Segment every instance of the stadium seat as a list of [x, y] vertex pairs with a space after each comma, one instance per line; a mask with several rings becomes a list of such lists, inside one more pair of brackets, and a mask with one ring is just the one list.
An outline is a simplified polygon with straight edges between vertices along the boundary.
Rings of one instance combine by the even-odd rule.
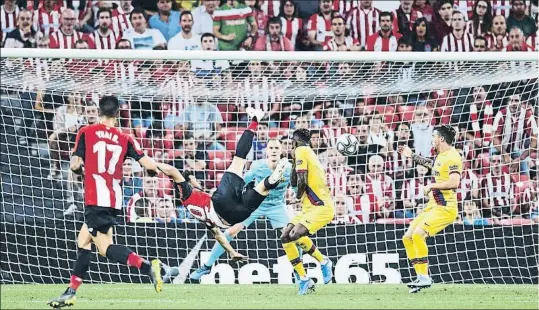
[[400, 115], [400, 119], [403, 121], [411, 123], [413, 120], [414, 116], [415, 106], [401, 105], [398, 106], [398, 111]]

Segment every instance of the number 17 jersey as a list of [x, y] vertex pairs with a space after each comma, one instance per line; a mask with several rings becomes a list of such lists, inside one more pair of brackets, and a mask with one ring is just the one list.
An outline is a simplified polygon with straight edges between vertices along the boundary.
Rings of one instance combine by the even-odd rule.
[[139, 145], [133, 137], [124, 133], [116, 127], [109, 127], [103, 124], [95, 124], [81, 128], [77, 135], [75, 145], [75, 150], [73, 154], [82, 158], [84, 162], [85, 170], [84, 180], [85, 190], [85, 206], [91, 206], [108, 207], [121, 210], [123, 202], [123, 192], [121, 185], [123, 174], [122, 169], [124, 161], [128, 156], [138, 161], [145, 155]]

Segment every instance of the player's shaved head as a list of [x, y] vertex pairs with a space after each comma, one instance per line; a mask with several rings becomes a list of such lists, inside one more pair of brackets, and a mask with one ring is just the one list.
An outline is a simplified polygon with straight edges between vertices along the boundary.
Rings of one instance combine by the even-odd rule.
[[118, 116], [119, 112], [119, 107], [120, 107], [118, 99], [116, 96], [103, 96], [100, 101], [99, 104], [99, 108], [100, 116], [108, 117], [111, 118], [115, 118]]

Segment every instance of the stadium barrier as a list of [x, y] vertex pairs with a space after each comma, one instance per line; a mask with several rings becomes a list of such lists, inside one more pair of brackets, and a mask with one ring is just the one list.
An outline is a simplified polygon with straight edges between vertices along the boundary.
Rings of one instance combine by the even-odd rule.
[[[537, 284], [539, 276], [534, 254], [538, 246], [539, 226], [535, 225], [498, 227], [485, 227], [481, 230], [459, 225], [446, 228], [444, 233], [429, 240], [429, 259], [431, 271], [435, 282], [516, 284]], [[400, 241], [405, 229], [403, 225], [366, 224], [368, 225], [327, 226], [317, 234], [316, 242], [333, 260], [335, 267], [334, 283], [388, 283], [393, 284], [411, 281], [411, 269]], [[78, 230], [73, 222], [57, 221], [33, 225], [2, 223], [1, 231], [6, 232], [0, 243], [2, 259], [0, 282], [5, 283], [66, 283], [75, 258], [76, 237], [74, 232]], [[221, 259], [211, 274], [203, 279], [202, 283], [244, 284], [261, 283], [293, 284], [292, 268], [281, 250], [277, 232], [261, 221], [255, 229], [248, 229], [242, 232], [233, 244], [240, 252], [256, 258], [240, 266]], [[125, 244], [145, 257], [160, 257], [167, 265], [178, 266], [192, 250], [197, 251], [196, 242], [204, 237], [205, 231], [196, 228], [196, 224], [166, 226], [151, 224], [139, 224], [135, 226], [121, 225], [116, 228], [118, 244]], [[100, 257], [91, 266], [87, 282], [128, 282], [140, 283], [148, 280], [140, 276], [136, 270], [106, 262], [104, 258]], [[306, 254], [310, 276], [321, 279], [320, 270]], [[206, 255], [213, 243], [211, 239], [203, 242], [196, 260]], [[192, 267], [196, 268], [199, 264], [195, 261]]]

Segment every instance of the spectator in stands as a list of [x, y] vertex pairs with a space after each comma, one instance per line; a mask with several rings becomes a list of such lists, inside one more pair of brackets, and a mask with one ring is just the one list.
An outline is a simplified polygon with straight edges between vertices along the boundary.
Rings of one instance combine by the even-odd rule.
[[48, 178], [55, 179], [61, 175], [60, 162], [60, 150], [68, 151], [72, 148], [62, 149], [60, 144], [73, 143], [78, 130], [83, 123], [84, 118], [81, 114], [82, 105], [82, 101], [80, 93], [73, 93], [68, 96], [66, 105], [63, 105], [57, 108], [55, 116], [53, 120], [53, 133], [49, 136], [48, 141], [50, 151], [51, 163], [51, 169]]
[[89, 44], [92, 49], [115, 49], [117, 43], [120, 38], [120, 35], [111, 29], [112, 21], [112, 11], [108, 8], [100, 8], [97, 13], [98, 25], [98, 29], [96, 30], [88, 36]]
[[194, 23], [193, 28], [193, 32], [199, 35], [203, 35], [205, 33], [213, 33], [213, 15], [216, 9], [219, 5], [220, 0], [203, 0], [200, 6], [192, 10], [193, 19]]
[[310, 112], [302, 111], [294, 120], [290, 122], [290, 128], [293, 129], [309, 129], [320, 128], [322, 124], [320, 120], [315, 119]]
[[257, 160], [262, 159], [266, 157], [266, 151], [267, 145], [269, 138], [269, 124], [265, 121], [260, 121], [257, 128], [255, 137], [252, 143], [252, 147], [248, 155], [247, 159], [252, 160]]
[[[0, 47], [5, 40], [7, 35], [11, 32], [17, 28], [19, 18], [19, 14], [21, 10], [17, 4], [15, 0], [4, 0], [2, 5], [0, 5]], [[31, 29], [32, 21], [32, 15], [30, 12], [30, 19], [29, 23]]]
[[285, 135], [280, 139], [282, 147], [282, 151], [281, 158], [286, 158], [291, 160], [293, 159], [292, 155], [293, 149], [293, 142], [290, 136], [286, 135]]
[[377, 216], [384, 218], [390, 217], [394, 209], [395, 196], [394, 183], [391, 177], [384, 173], [385, 162], [382, 156], [378, 155], [374, 155], [369, 158], [368, 167], [368, 172], [365, 177], [365, 193], [368, 195], [373, 194], [376, 198], [380, 207], [377, 211]]
[[132, 49], [131, 41], [130, 41], [126, 39], [120, 39], [116, 44], [116, 49]]
[[429, 157], [431, 156], [431, 152], [432, 144], [431, 146], [433, 127], [431, 124], [432, 116], [432, 111], [425, 105], [420, 105], [416, 107], [414, 114], [413, 122], [411, 126], [412, 131], [415, 138], [415, 145], [416, 153], [422, 156]]
[[[171, 0], [157, 0], [158, 13], [150, 17], [149, 24], [151, 28], [159, 30], [165, 39], [167, 41], [168, 41], [179, 33], [183, 28], [183, 26], [180, 26], [180, 12], [172, 9], [173, 4]], [[192, 15], [191, 17], [191, 27], [192, 25]]]
[[345, 224], [361, 224], [361, 222], [357, 216], [349, 214], [349, 204], [352, 204], [351, 197], [346, 196], [342, 193], [338, 193], [333, 197], [335, 202], [335, 216], [333, 220], [332, 219], [332, 224], [342, 225]]
[[134, 8], [131, 3], [131, 0], [119, 0], [119, 4], [117, 8], [112, 11], [112, 30], [122, 37], [124, 32], [133, 27], [130, 20], [130, 15]]
[[321, 133], [319, 129], [314, 129], [316, 130], [311, 130], [310, 137], [311, 135], [311, 146], [315, 152], [315, 153], [319, 155], [325, 151], [327, 147], [323, 142], [323, 140], [321, 136]]
[[[156, 0], [132, 0], [132, 5], [136, 8], [141, 8], [146, 15], [148, 16], [152, 16], [158, 13], [158, 9], [157, 2]], [[175, 2], [174, 5], [176, 4]]]
[[500, 109], [494, 118], [493, 127], [494, 132], [493, 137], [493, 146], [490, 153], [500, 153], [505, 164], [511, 164], [511, 171], [518, 172], [520, 167], [520, 174], [526, 174], [528, 170], [528, 162], [524, 160], [519, 162], [513, 162], [512, 159], [519, 158], [525, 149], [529, 139], [536, 133], [537, 123], [532, 109], [522, 104], [520, 95], [512, 95], [507, 98], [507, 107]]
[[484, 215], [487, 217], [492, 216], [495, 220], [502, 218], [508, 218], [513, 212], [516, 206], [516, 202], [513, 193], [514, 190], [510, 175], [502, 171], [502, 157], [499, 155], [492, 155], [490, 162], [490, 171], [481, 182], [482, 194], [481, 193]]
[[467, 197], [464, 202], [463, 212], [464, 216], [462, 219], [463, 224], [466, 225], [473, 225], [480, 226], [489, 225], [489, 221], [481, 215], [481, 213], [475, 202], [469, 197]]
[[412, 40], [412, 51], [424, 52], [439, 51], [439, 46], [435, 38], [431, 33], [429, 28], [429, 24], [426, 18], [418, 18], [415, 22], [413, 28], [411, 36]]
[[173, 200], [168, 197], [156, 200], [155, 207], [155, 218], [156, 222], [161, 223], [168, 223], [175, 222], [178, 217], [177, 210], [176, 210], [172, 201]]
[[6, 33], [5, 40], [3, 47], [6, 48], [35, 48], [36, 46], [37, 33], [32, 27], [32, 13], [25, 9], [24, 9], [19, 12], [17, 19], [17, 28], [13, 30], [8, 33]]
[[377, 154], [382, 151], [382, 147], [377, 144], [369, 144], [368, 141], [369, 133], [369, 129], [368, 125], [364, 123], [359, 123], [356, 127], [355, 135], [358, 140], [358, 150], [356, 155], [350, 156], [347, 157], [348, 161], [348, 165], [355, 170], [356, 174], [364, 174], [368, 172], [367, 163], [370, 157]]
[[[253, 16], [257, 25], [257, 33], [254, 38], [260, 37], [265, 35], [268, 23], [269, 17], [266, 12], [263, 11], [260, 6], [260, 2], [264, 2], [263, 1], [255, 0], [244, 0], [245, 4], [250, 8], [251, 8]], [[248, 29], [251, 30], [253, 29]], [[257, 40], [253, 41], [254, 42]]]
[[487, 98], [487, 93], [483, 86], [478, 86], [473, 89], [472, 96], [473, 100], [465, 106], [461, 114], [462, 116], [459, 121], [459, 123], [467, 122], [467, 140], [472, 141], [476, 149], [480, 150], [489, 146], [492, 140], [492, 127], [494, 119], [494, 109], [492, 103]]
[[482, 36], [477, 36], [476, 38], [475, 36], [473, 50], [475, 52], [484, 52], [488, 51], [488, 47], [487, 45], [488, 43], [486, 38]]
[[536, 18], [536, 32], [530, 35], [526, 41], [527, 45], [534, 49], [535, 52], [539, 51], [539, 13], [538, 16]]
[[154, 210], [154, 206], [156, 202], [159, 198], [164, 198], [159, 196], [158, 185], [158, 177], [149, 176], [145, 175], [143, 179], [143, 190], [133, 195], [128, 202], [127, 209], [127, 222], [134, 222], [142, 214], [135, 214], [135, 205], [139, 200], [144, 199], [148, 201], [145, 204], [144, 217], [148, 217], [153, 218], [155, 214]]
[[347, 175], [353, 172], [353, 169], [349, 167], [346, 162], [346, 157], [341, 154], [334, 148], [331, 148], [326, 151], [327, 158], [326, 173], [328, 187], [330, 188], [332, 195], [336, 195], [338, 193], [346, 193], [347, 189]]
[[451, 23], [452, 25], [452, 32], [444, 37], [442, 41], [441, 48], [441, 52], [469, 52], [473, 50], [473, 45], [474, 41], [473, 36], [465, 31], [465, 25], [464, 15], [459, 11], [453, 11]]
[[123, 172], [122, 185], [123, 191], [124, 205], [127, 206], [129, 201], [133, 195], [142, 191], [142, 179], [134, 175], [133, 166], [133, 160], [129, 159], [124, 161], [123, 168]]
[[467, 22], [466, 27], [466, 31], [475, 37], [483, 35], [489, 32], [493, 24], [492, 5], [490, 1], [482, 0], [480, 1], [476, 1], [474, 5], [472, 18]]
[[417, 209], [423, 209], [429, 198], [425, 196], [424, 187], [431, 183], [428, 176], [428, 169], [420, 165], [416, 165], [414, 176], [404, 181], [400, 197], [402, 202], [403, 210], [395, 210], [394, 215], [397, 218], [415, 218]]
[[437, 14], [434, 20], [434, 25], [435, 29], [436, 39], [438, 43], [442, 42], [445, 36], [450, 34], [452, 30], [452, 26], [453, 2], [452, 0], [444, 0], [437, 3], [438, 8], [437, 10]]
[[396, 151], [399, 145], [404, 144], [411, 148], [410, 149], [414, 150], [414, 140], [410, 125], [408, 122], [399, 122], [394, 133], [392, 151], [388, 155], [388, 160], [390, 175], [396, 183], [396, 189], [400, 190], [403, 180], [413, 175], [413, 162], [411, 159], [404, 156]]
[[501, 15], [498, 15], [493, 18], [493, 24], [491, 29], [491, 33], [488, 33], [484, 35], [487, 40], [488, 44], [487, 45], [490, 51], [501, 51], [504, 47], [508, 45], [509, 41], [508, 38], [507, 27], [505, 17]]
[[307, 26], [307, 38], [310, 46], [309, 50], [319, 51], [323, 49], [324, 43], [329, 41], [333, 36], [331, 29], [331, 21], [333, 14], [333, 5], [331, 0], [320, 0], [319, 5], [319, 9], [318, 13], [314, 14], [309, 18]]
[[323, 44], [323, 51], [359, 51], [360, 49], [358, 41], [350, 36], [346, 35], [345, 19], [339, 15], [334, 15], [331, 20], [331, 29], [333, 33], [333, 38]]
[[34, 12], [33, 17], [33, 27], [35, 32], [41, 32], [45, 36], [50, 36], [54, 32], [58, 30], [60, 26], [60, 18], [62, 14], [62, 4], [57, 1], [51, 0], [44, 0], [42, 5]]
[[82, 39], [80, 39], [75, 42], [74, 49], [89, 49], [89, 45], [87, 41]]
[[340, 109], [334, 105], [331, 105], [326, 108], [323, 114], [323, 120], [325, 124], [322, 129], [322, 134], [325, 144], [330, 147], [335, 147], [337, 139], [340, 135], [347, 132], [347, 126], [346, 119], [344, 118]]
[[365, 49], [367, 44], [367, 38], [380, 30], [379, 17], [381, 11], [374, 7], [371, 0], [360, 1], [360, 6], [350, 10], [346, 18], [346, 25], [350, 32], [350, 36], [358, 41], [361, 49]]
[[380, 31], [369, 36], [366, 43], [366, 51], [387, 51], [392, 52], [397, 50], [398, 46], [398, 40], [403, 36], [399, 33], [396, 33], [393, 28], [394, 16], [389, 12], [381, 12], [379, 16]]
[[131, 210], [129, 213], [127, 221], [131, 223], [153, 223], [154, 221], [150, 214], [149, 214], [152, 207], [152, 200], [145, 198], [141, 198], [136, 201], [132, 207], [131, 205]]
[[512, 27], [509, 33], [509, 44], [502, 49], [503, 52], [510, 52], [514, 51], [523, 52], [529, 52], [533, 51], [533, 48], [527, 45], [525, 39], [524, 35], [521, 29], [516, 27]]
[[61, 24], [60, 29], [54, 32], [50, 36], [50, 47], [60, 49], [70, 49], [74, 48], [76, 42], [84, 37], [84, 33], [75, 30], [76, 18], [74, 11], [70, 9], [65, 9], [61, 16]]
[[[211, 78], [218, 77], [224, 74], [228, 77], [229, 81], [231, 78], [231, 73], [228, 69], [230, 68], [230, 63], [226, 60], [191, 60], [191, 70], [197, 78]], [[214, 51], [216, 48], [216, 37], [211, 33], [204, 33], [201, 37], [201, 49], [205, 51]]]
[[156, 29], [151, 29], [147, 27], [147, 18], [145, 13], [142, 9], [138, 8], [134, 8], [131, 12], [130, 17], [130, 21], [133, 27], [125, 31], [123, 35], [123, 39], [129, 40], [133, 49], [144, 49], [148, 50], [158, 46], [166, 47], [166, 41], [164, 37], [160, 31]]
[[388, 141], [388, 136], [385, 127], [382, 115], [378, 111], [373, 111], [369, 118], [369, 130], [368, 143], [373, 144], [380, 145], [383, 149], [387, 151], [389, 150]]
[[[471, 161], [464, 161], [464, 168], [461, 177], [460, 187], [457, 191], [457, 195], [458, 201], [462, 201], [466, 197], [471, 197], [474, 201], [479, 200], [480, 196], [480, 181], [476, 174], [475, 174], [471, 168]], [[463, 153], [461, 153], [462, 158], [465, 158]]]
[[206, 151], [197, 148], [197, 142], [195, 138], [192, 133], [186, 132], [183, 136], [183, 148], [184, 152], [182, 156], [175, 158], [173, 164], [178, 170], [183, 172], [187, 171], [194, 176], [198, 180], [207, 180], [206, 175], [207, 160], [208, 156]]
[[197, 34], [192, 32], [193, 21], [193, 17], [190, 11], [183, 11], [180, 16], [181, 28], [181, 32], [177, 33], [176, 35], [169, 39], [168, 44], [168, 49], [171, 50], [202, 50], [201, 41], [201, 36]]
[[393, 12], [393, 19], [395, 23], [394, 30], [404, 36], [410, 36], [413, 32], [413, 28], [417, 20], [418, 19], [424, 17], [420, 10], [413, 6], [414, 2], [413, 0], [400, 0], [400, 5], [398, 9]]
[[[219, 50], [225, 51], [238, 50], [242, 47], [250, 47], [253, 43], [254, 38], [257, 33], [257, 25], [250, 8], [244, 4], [237, 0], [227, 0], [226, 3], [219, 7], [215, 12], [213, 16], [214, 20], [213, 27], [213, 33], [219, 40]], [[248, 10], [248, 14], [239, 14], [243, 12]], [[249, 33], [247, 26], [250, 25], [251, 29]]]
[[294, 51], [294, 46], [290, 40], [282, 34], [282, 28], [281, 19], [277, 17], [271, 17], [267, 23], [267, 31], [266, 35], [259, 36], [254, 46], [254, 51]]
[[281, 4], [279, 16], [281, 20], [282, 30], [283, 35], [291, 41], [296, 50], [298, 49], [303, 39], [303, 19], [298, 18], [297, 6], [295, 2], [291, 0], [284, 0]]
[[[433, 22], [435, 15], [434, 10], [432, 6], [429, 2], [428, 0], [415, 0], [414, 3], [414, 8], [418, 10], [422, 13], [424, 18], [426, 19], [429, 24]], [[416, 22], [417, 24], [417, 19]]]
[[536, 24], [534, 19], [530, 16], [526, 14], [526, 8], [527, 6], [525, 0], [511, 0], [512, 8], [510, 15], [507, 19], [507, 28], [511, 29], [515, 27], [520, 29], [525, 37], [529, 36], [536, 32]]

